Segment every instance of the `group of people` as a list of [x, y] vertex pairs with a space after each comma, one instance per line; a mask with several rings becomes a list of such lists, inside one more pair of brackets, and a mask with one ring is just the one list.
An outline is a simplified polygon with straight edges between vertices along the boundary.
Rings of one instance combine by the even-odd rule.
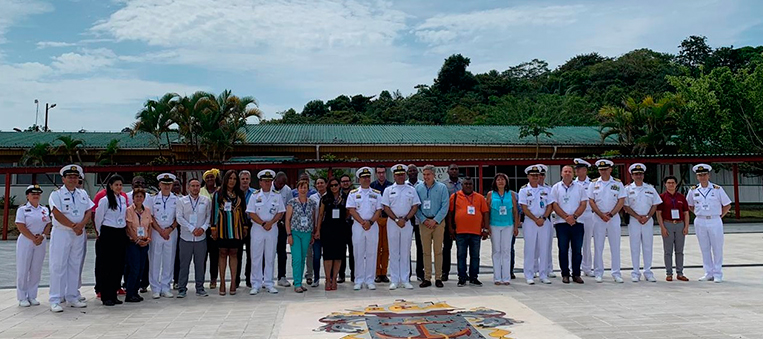
[[[494, 285], [509, 285], [514, 276], [514, 246], [521, 225], [524, 239], [524, 278], [528, 284], [550, 284], [554, 275], [552, 255], [555, 228], [563, 283], [583, 283], [583, 274], [603, 282], [603, 243], [608, 237], [611, 253], [611, 274], [615, 282], [623, 283], [620, 271], [620, 211], [626, 214], [633, 266], [632, 281], [657, 281], [651, 269], [654, 216], [658, 221], [663, 240], [667, 281], [673, 281], [673, 256], [675, 252], [677, 280], [688, 281], [683, 272], [683, 248], [690, 221], [689, 212], [695, 213], [695, 227], [702, 253], [704, 272], [699, 280], [722, 282], [723, 217], [730, 209], [730, 200], [722, 188], [709, 182], [710, 165], [700, 164], [693, 167], [699, 182], [684, 197], [677, 189], [678, 180], [671, 175], [663, 179], [667, 191], [661, 194], [644, 181], [645, 164], [635, 163], [628, 169], [634, 181], [627, 186], [611, 175], [613, 162], [604, 158], [595, 162], [600, 178], [588, 179], [589, 163], [579, 158], [562, 168], [560, 181], [551, 186], [545, 184], [546, 164], [530, 165], [525, 170], [529, 182], [517, 191], [509, 190], [509, 176], [498, 172], [485, 196], [475, 191], [473, 178], [459, 178], [459, 166], [450, 164], [446, 181], [436, 181], [434, 165], [422, 167], [423, 181], [415, 164], [392, 166], [393, 182], [386, 180], [387, 167], [362, 167], [354, 173], [360, 187], [354, 188], [350, 176], [315, 179], [313, 189], [306, 174], [290, 189], [285, 173], [262, 169], [257, 175], [259, 189], [251, 188], [251, 172], [210, 170], [187, 182], [187, 195], [180, 194], [178, 178], [168, 172], [157, 176], [161, 192], [151, 197], [144, 188], [145, 179], [135, 176], [130, 193], [123, 192], [124, 179], [118, 175], [110, 176], [105, 189], [92, 200], [81, 187], [82, 168], [76, 164], [61, 168], [64, 186], [50, 194], [48, 208], [40, 204], [41, 187], [34, 184], [26, 189], [27, 203], [18, 209], [15, 221], [20, 233], [17, 243], [17, 296], [21, 307], [37, 305], [37, 289], [49, 239], [50, 253], [50, 306], [52, 312], [63, 312], [62, 303], [79, 308], [88, 306], [79, 291], [86, 246], [86, 225], [92, 221], [96, 231], [96, 291], [106, 307], [124, 303], [117, 296], [123, 292], [126, 302], [140, 302], [149, 285], [153, 298], [186, 298], [191, 261], [194, 265], [195, 294], [204, 298], [207, 260], [209, 260], [210, 287], [222, 295], [234, 295], [243, 279], [253, 296], [261, 291], [279, 293], [275, 285], [292, 286], [286, 277], [286, 244], [291, 248], [294, 292], [301, 293], [319, 285], [322, 258], [326, 291], [336, 290], [346, 279], [347, 260], [354, 290], [376, 289], [378, 283], [388, 283], [389, 290], [414, 288], [411, 277], [415, 274], [421, 288], [443, 287], [450, 274], [452, 246], [456, 243], [458, 286], [482, 286], [478, 278], [480, 242], [491, 239]], [[412, 243], [416, 246], [415, 268], [411, 260]], [[173, 295], [172, 276], [179, 294]]]

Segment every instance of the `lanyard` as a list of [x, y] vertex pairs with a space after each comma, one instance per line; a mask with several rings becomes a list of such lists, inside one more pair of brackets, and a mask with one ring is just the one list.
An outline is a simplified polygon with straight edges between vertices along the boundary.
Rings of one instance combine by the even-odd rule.
[[[498, 194], [499, 197], [501, 201], [501, 205], [505, 204], [504, 203], [504, 200], [506, 192], [505, 190], [504, 193], [505, 194]], [[498, 193], [498, 191], [495, 192]]]
[[308, 200], [304, 203], [299, 202], [301, 206], [303, 213], [303, 215], [306, 215], [307, 214], [306, 211], [309, 199], [308, 197]]
[[[142, 226], [142, 214], [137, 211], [137, 210], [136, 208], [135, 212], [139, 220], [139, 226]], [[145, 208], [144, 209], [145, 211]]]
[[707, 199], [708, 194], [712, 191], [712, 187], [709, 187], [709, 184], [706, 192], [704, 193], [702, 192], [702, 188], [700, 187], [698, 187], [698, 190], [700, 194], [701, 194], [703, 198]]
[[71, 191], [67, 193], [69, 193], [71, 197], [73, 208], [75, 211], [76, 209], [76, 201], [75, 196], [76, 190], [72, 192]]
[[568, 186], [563, 182], [562, 181], [562, 185], [565, 189], [565, 193], [568, 193], [568, 191], [572, 186], [573, 185], [575, 184], [573, 183], [572, 183]]
[[118, 207], [121, 215], [122, 210], [121, 197], [121, 196], [122, 195], [117, 195], [116, 200], [117, 198]]
[[189, 199], [191, 203], [192, 210], [195, 214], [195, 211], [197, 207], [199, 202], [199, 198], [197, 196], [196, 201], [195, 205], [194, 203], [194, 199], [189, 197]]
[[474, 200], [474, 196], [473, 193], [467, 196], [465, 193], [464, 196], [469, 202], [470, 206], [472, 206], [474, 205], [473, 200]]
[[168, 195], [166, 199], [162, 195], [161, 197], [163, 204], [163, 209], [165, 213], [166, 211], [166, 202], [170, 199], [171, 195]]

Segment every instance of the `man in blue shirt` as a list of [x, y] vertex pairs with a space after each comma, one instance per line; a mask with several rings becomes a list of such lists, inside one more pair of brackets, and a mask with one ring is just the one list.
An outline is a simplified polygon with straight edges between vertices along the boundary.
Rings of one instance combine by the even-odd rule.
[[[443, 242], [443, 264], [441, 281], [447, 281], [451, 266], [451, 252], [454, 240], [449, 234], [445, 234]], [[455, 193], [462, 190], [462, 185], [459, 179], [459, 168], [457, 164], [451, 164], [448, 168], [448, 174], [449, 178], [443, 182], [446, 186], [448, 190], [449, 196], [451, 196]]]
[[442, 276], [443, 246], [443, 242], [445, 234], [445, 219], [448, 212], [450, 195], [445, 184], [435, 181], [435, 167], [432, 165], [426, 165], [423, 169], [424, 182], [417, 185], [416, 190], [422, 203], [416, 214], [416, 218], [419, 222], [419, 228], [423, 250], [424, 277], [419, 287], [423, 288], [431, 286], [432, 270], [432, 250], [434, 247], [435, 283], [436, 287], [443, 288]]
[[[375, 283], [389, 283], [389, 280], [387, 276], [387, 270], [389, 262], [389, 249], [387, 235], [387, 224], [388, 216], [383, 210], [381, 216], [377, 221], [379, 228], [379, 236], [377, 262], [376, 276]], [[383, 165], [377, 165], [375, 169], [375, 173], [378, 180], [371, 183], [370, 188], [377, 190], [383, 195], [385, 188], [392, 186], [392, 182], [386, 180], [386, 167]]]

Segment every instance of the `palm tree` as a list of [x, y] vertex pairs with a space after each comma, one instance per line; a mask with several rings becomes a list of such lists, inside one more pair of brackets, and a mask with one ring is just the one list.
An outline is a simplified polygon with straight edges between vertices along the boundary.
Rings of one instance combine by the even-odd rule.
[[170, 127], [173, 123], [171, 111], [179, 95], [175, 93], [168, 93], [158, 100], [147, 100], [143, 109], [136, 114], [137, 121], [133, 124], [131, 135], [134, 135], [139, 132], [145, 132], [154, 136], [156, 144], [158, 148], [160, 157], [163, 157], [161, 143], [162, 139], [162, 135], [166, 135], [168, 146], [171, 147], [169, 137]]
[[24, 165], [45, 166], [45, 159], [49, 158], [52, 152], [52, 148], [50, 143], [38, 143], [40, 142], [34, 144], [31, 148], [26, 151], [22, 157], [20, 162]]
[[263, 114], [257, 107], [257, 103], [255, 99], [249, 96], [240, 98], [232, 94], [231, 90], [225, 90], [216, 98], [209, 96], [203, 96], [198, 99], [195, 106], [196, 116], [201, 130], [200, 143], [206, 149], [207, 157], [214, 160], [224, 160], [228, 151], [232, 149], [234, 144], [244, 141], [245, 133], [240, 130], [246, 126], [248, 117], [256, 117], [262, 120]]
[[619, 144], [630, 147], [633, 154], [644, 154], [651, 149], [657, 154], [661, 153], [668, 144], [674, 141], [677, 130], [678, 111], [683, 105], [681, 98], [675, 95], [667, 95], [656, 102], [652, 96], [647, 96], [640, 103], [630, 97], [624, 100], [622, 107], [606, 106], [602, 107], [599, 112], [599, 117], [602, 121], [601, 130], [602, 141], [616, 134]]
[[535, 137], [536, 145], [536, 160], [539, 156], [539, 148], [540, 144], [539, 139], [540, 135], [544, 135], [547, 137], [552, 137], [554, 133], [547, 131], [552, 127], [550, 121], [547, 119], [535, 116], [530, 116], [520, 128], [519, 138], [524, 138], [530, 136]]
[[107, 145], [104, 151], [100, 152], [98, 159], [99, 159], [98, 164], [101, 165], [112, 164], [114, 163], [113, 159], [118, 151], [118, 147], [119, 141], [118, 139], [112, 139]]
[[74, 156], [76, 156], [80, 164], [82, 164], [82, 161], [80, 152], [86, 153], [86, 150], [84, 148], [84, 141], [80, 139], [76, 139], [70, 136], [66, 135], [60, 135], [55, 139], [61, 141], [61, 145], [57, 146], [55, 153], [69, 159], [69, 163], [74, 163]]
[[213, 94], [201, 91], [197, 91], [190, 97], [186, 96], [180, 97], [173, 106], [171, 112], [172, 120], [178, 127], [178, 134], [191, 150], [194, 157], [196, 157], [200, 151], [200, 139], [203, 132], [200, 122], [201, 109], [197, 108], [198, 102], [203, 98], [208, 98], [205, 100], [216, 100]]

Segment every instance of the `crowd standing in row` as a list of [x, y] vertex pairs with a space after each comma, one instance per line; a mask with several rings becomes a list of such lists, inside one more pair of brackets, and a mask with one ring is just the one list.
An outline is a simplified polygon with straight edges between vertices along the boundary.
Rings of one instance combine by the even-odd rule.
[[[611, 252], [611, 276], [616, 283], [623, 283], [620, 271], [620, 211], [629, 215], [628, 230], [633, 266], [631, 281], [657, 281], [651, 269], [654, 215], [662, 233], [667, 281], [673, 281], [673, 252], [678, 280], [689, 281], [683, 273], [683, 248], [689, 225], [689, 211], [695, 214], [695, 227], [702, 254], [704, 274], [699, 280], [722, 282], [723, 218], [732, 202], [722, 188], [709, 182], [710, 165], [700, 164], [692, 167], [700, 183], [690, 189], [686, 197], [677, 191], [677, 178], [670, 176], [663, 179], [666, 190], [662, 195], [644, 181], [645, 164], [637, 163], [628, 167], [634, 181], [627, 186], [611, 175], [613, 163], [605, 158], [596, 162], [600, 178], [588, 179], [589, 162], [576, 158], [573, 164], [562, 167], [562, 180], [549, 187], [544, 181], [548, 167], [540, 163], [524, 169], [529, 182], [517, 191], [510, 191], [508, 175], [497, 173], [486, 196], [474, 191], [474, 181], [469, 177], [459, 180], [458, 165], [449, 165], [447, 181], [436, 182], [434, 165], [423, 166], [423, 182], [415, 165], [393, 165], [394, 182], [386, 181], [386, 167], [362, 167], [354, 173], [361, 187], [353, 188], [350, 176], [315, 180], [315, 188], [310, 188], [310, 178], [304, 174], [292, 191], [284, 173], [265, 169], [257, 174], [260, 190], [251, 188], [251, 172], [229, 170], [221, 176], [217, 169], [206, 171], [201, 179], [188, 180], [186, 197], [182, 195], [178, 179], [170, 172], [158, 175], [160, 192], [152, 197], [144, 190], [145, 180], [137, 175], [132, 181], [133, 192], [123, 193], [123, 178], [115, 174], [92, 201], [81, 187], [82, 167], [72, 164], [60, 170], [65, 186], [50, 195], [48, 208], [40, 204], [41, 187], [34, 184], [26, 189], [27, 203], [18, 209], [15, 222], [21, 234], [17, 241], [17, 295], [20, 307], [38, 305], [37, 292], [47, 245], [50, 249], [50, 306], [52, 312], [63, 312], [62, 303], [78, 308], [88, 306], [80, 291], [86, 244], [85, 226], [92, 220], [96, 228], [96, 291], [106, 307], [124, 303], [117, 296], [124, 293], [126, 302], [140, 302], [149, 285], [154, 299], [187, 297], [190, 263], [194, 263], [195, 295], [208, 297], [205, 287], [206, 264], [209, 260], [210, 289], [218, 289], [219, 295], [236, 294], [242, 273], [250, 294], [279, 293], [275, 285], [292, 286], [286, 277], [286, 244], [291, 248], [294, 292], [301, 293], [318, 286], [322, 257], [326, 291], [336, 290], [346, 279], [347, 258], [354, 290], [376, 289], [378, 283], [389, 283], [388, 289], [414, 289], [410, 279], [415, 273], [420, 287], [443, 287], [449, 276], [452, 245], [456, 243], [458, 286], [479, 286], [480, 241], [491, 239], [494, 285], [509, 285], [514, 276], [514, 246], [521, 224], [524, 238], [524, 278], [528, 284], [550, 284], [554, 278], [552, 252], [554, 229], [556, 234], [562, 283], [584, 283], [582, 276], [591, 276], [599, 283], [603, 281], [604, 267], [603, 258], [604, 240], [608, 239]], [[411, 246], [416, 242], [415, 268], [411, 263]], [[173, 295], [173, 275], [178, 295]]]

